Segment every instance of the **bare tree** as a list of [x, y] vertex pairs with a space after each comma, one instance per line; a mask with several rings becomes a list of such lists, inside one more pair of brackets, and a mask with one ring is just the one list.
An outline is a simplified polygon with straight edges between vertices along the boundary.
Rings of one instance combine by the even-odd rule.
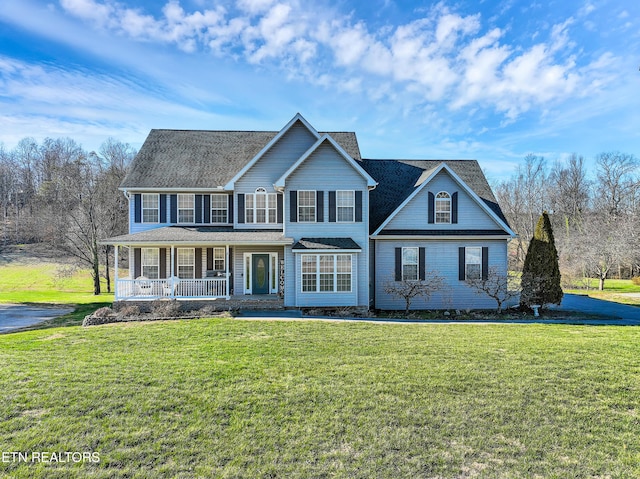
[[422, 297], [428, 300], [433, 293], [443, 289], [445, 280], [434, 271], [429, 271], [425, 273], [425, 280], [409, 280], [405, 279], [398, 281], [391, 279], [384, 283], [384, 291], [394, 297], [404, 299], [405, 303], [405, 315], [408, 315], [411, 307], [412, 300], [417, 297]]
[[626, 213], [630, 213], [635, 207], [635, 194], [638, 183], [637, 171], [638, 167], [638, 160], [632, 155], [616, 152], [600, 153], [596, 158], [597, 168], [597, 177], [595, 201], [596, 209], [615, 219]]
[[466, 283], [475, 290], [476, 294], [489, 297], [495, 300], [497, 304], [497, 312], [500, 314], [505, 303], [519, 295], [520, 291], [515, 274], [511, 272], [504, 272], [492, 265], [488, 270], [487, 278], [467, 279]]
[[584, 163], [584, 158], [573, 153], [565, 164], [556, 163], [552, 169], [548, 178], [550, 206], [554, 216], [564, 223], [564, 230], [568, 237], [571, 230], [580, 228], [582, 218], [587, 212], [589, 206], [591, 182], [588, 180]]

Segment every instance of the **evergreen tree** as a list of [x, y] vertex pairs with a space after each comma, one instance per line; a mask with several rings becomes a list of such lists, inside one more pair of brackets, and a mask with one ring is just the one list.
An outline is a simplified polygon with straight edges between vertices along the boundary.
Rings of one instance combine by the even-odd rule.
[[561, 287], [558, 256], [550, 220], [548, 215], [545, 211], [538, 220], [534, 235], [529, 244], [523, 267], [522, 282], [521, 305], [528, 307], [532, 305], [560, 304], [563, 294]]

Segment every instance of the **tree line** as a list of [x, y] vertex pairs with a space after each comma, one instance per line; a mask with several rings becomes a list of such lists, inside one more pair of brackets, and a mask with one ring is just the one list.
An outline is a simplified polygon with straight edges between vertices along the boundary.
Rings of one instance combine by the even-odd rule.
[[588, 278], [598, 279], [600, 289], [604, 288], [605, 280], [610, 277], [628, 278], [640, 275], [640, 243], [638, 239], [640, 223], [640, 164], [635, 156], [619, 152], [606, 152], [596, 156], [593, 170], [588, 172], [584, 157], [574, 154], [565, 160], [549, 164], [542, 156], [528, 155], [511, 178], [493, 185], [496, 196], [512, 228], [520, 237], [512, 243], [509, 257], [510, 269], [521, 272], [528, 244], [534, 234], [537, 220], [542, 212], [547, 211], [552, 224], [564, 285], [583, 286]]
[[100, 294], [100, 281], [101, 273], [107, 280], [107, 289], [111, 292], [111, 280], [109, 274], [111, 252], [109, 247], [97, 244], [101, 238], [127, 233], [128, 202], [118, 188], [136, 151], [128, 144], [112, 138], [107, 139], [97, 151], [87, 151], [70, 138], [47, 138], [40, 143], [31, 138], [23, 138], [12, 151], [0, 146], [0, 203], [1, 213], [0, 238], [2, 246], [25, 243], [44, 243], [49, 245], [53, 251], [62, 251], [74, 257], [81, 264], [91, 269], [94, 293]]

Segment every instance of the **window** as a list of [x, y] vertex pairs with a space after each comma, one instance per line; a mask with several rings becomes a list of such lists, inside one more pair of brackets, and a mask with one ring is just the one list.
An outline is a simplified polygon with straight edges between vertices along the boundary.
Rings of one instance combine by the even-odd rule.
[[466, 247], [465, 250], [465, 267], [466, 279], [480, 279], [482, 275], [482, 247]]
[[355, 191], [336, 191], [336, 217], [338, 222], [353, 222], [355, 217]]
[[352, 289], [352, 255], [348, 254], [341, 255], [302, 255], [301, 261], [302, 279], [302, 292], [350, 292]]
[[159, 279], [159, 248], [141, 248], [141, 257], [142, 265], [141, 272], [144, 277], [151, 279]]
[[177, 248], [177, 276], [182, 279], [193, 279], [195, 272], [195, 250], [192, 248]]
[[267, 193], [265, 188], [257, 188], [255, 194], [246, 194], [245, 199], [245, 219], [246, 223], [260, 223], [264, 224], [277, 222], [277, 195], [274, 193]]
[[229, 196], [225, 194], [211, 194], [211, 223], [228, 223], [228, 200]]
[[406, 247], [402, 249], [402, 277], [403, 281], [418, 281], [418, 271], [419, 253], [417, 247]]
[[142, 194], [142, 223], [159, 223], [159, 194]]
[[435, 198], [435, 223], [443, 223], [447, 224], [451, 223], [451, 199], [450, 195], [446, 192], [439, 192]]
[[306, 191], [302, 190], [297, 192], [298, 204], [298, 222], [316, 222], [316, 191]]
[[213, 248], [213, 269], [217, 271], [221, 271], [225, 270], [225, 248]]
[[178, 223], [194, 223], [195, 214], [194, 213], [194, 194], [177, 194], [178, 219]]

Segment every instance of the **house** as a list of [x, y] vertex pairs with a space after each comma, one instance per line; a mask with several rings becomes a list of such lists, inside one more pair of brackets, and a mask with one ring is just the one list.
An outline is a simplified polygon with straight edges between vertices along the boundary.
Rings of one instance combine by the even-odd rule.
[[151, 130], [120, 187], [129, 200], [129, 234], [103, 240], [104, 244], [115, 245], [116, 257], [123, 246], [129, 249], [129, 278], [116, 278], [116, 302], [165, 298], [229, 301], [233, 298], [280, 301], [286, 307], [358, 306], [385, 309], [402, 309], [402, 300], [388, 295], [383, 289], [386, 281], [420, 280], [430, 271], [438, 271], [447, 281], [446, 291], [431, 297], [429, 303], [414, 301], [415, 308], [472, 308], [493, 307], [493, 300], [477, 296], [464, 281], [467, 276], [486, 275], [490, 265], [506, 272], [508, 240], [515, 237], [476, 161], [394, 160], [362, 160], [355, 132], [319, 132], [298, 113], [279, 131], [225, 131]]

